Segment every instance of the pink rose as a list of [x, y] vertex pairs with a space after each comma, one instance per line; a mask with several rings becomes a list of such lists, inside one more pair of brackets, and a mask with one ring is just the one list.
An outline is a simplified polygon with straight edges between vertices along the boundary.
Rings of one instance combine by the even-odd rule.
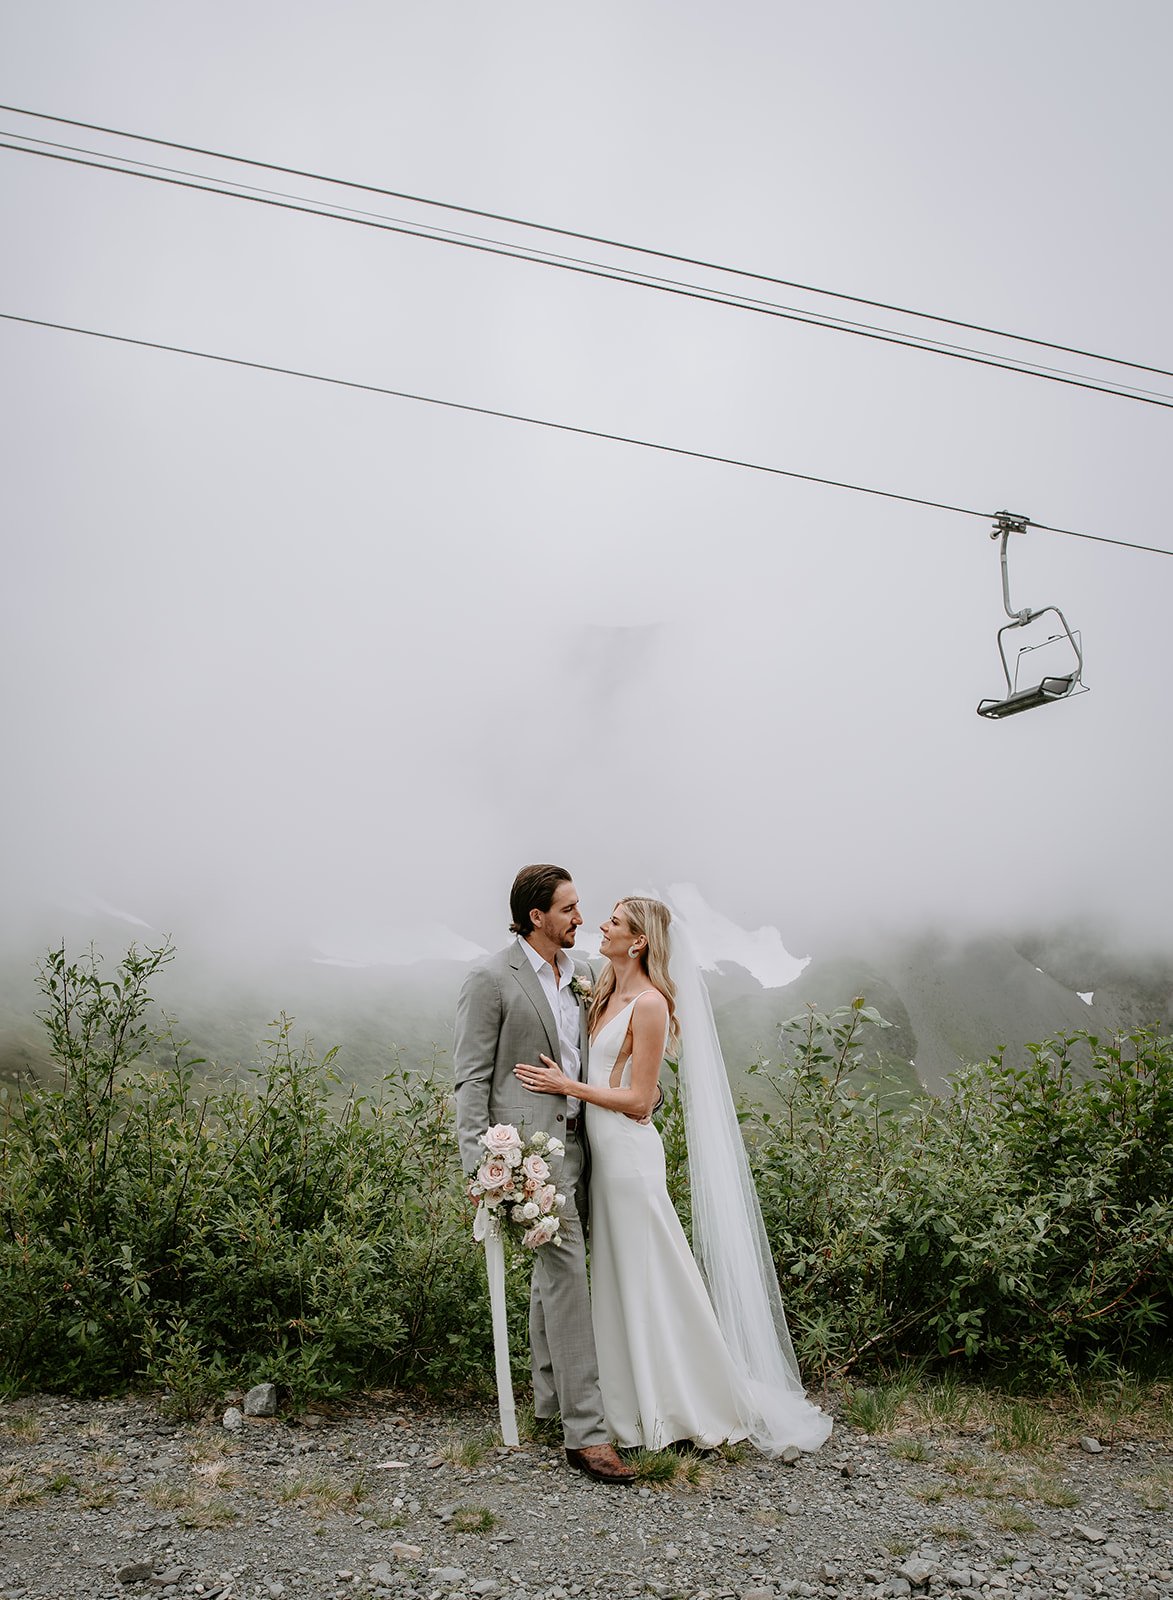
[[543, 1214], [552, 1213], [557, 1197], [556, 1187], [552, 1184], [546, 1184], [540, 1190], [537, 1196], [538, 1203]]
[[536, 1249], [554, 1240], [556, 1241], [560, 1224], [558, 1218], [551, 1216], [544, 1216], [525, 1232], [522, 1239], [523, 1246], [530, 1249]]
[[[515, 1151], [520, 1152], [521, 1142], [517, 1129], [510, 1124], [499, 1124], [489, 1127], [479, 1139], [491, 1156], [506, 1156], [508, 1152]], [[518, 1164], [515, 1159], [508, 1164], [512, 1165]]]
[[505, 1188], [511, 1182], [511, 1167], [502, 1156], [489, 1156], [482, 1164], [477, 1173], [477, 1180], [484, 1191], [493, 1191]]
[[549, 1177], [549, 1167], [543, 1158], [535, 1153], [525, 1157], [522, 1163], [522, 1170], [527, 1178], [537, 1183], [542, 1183]]

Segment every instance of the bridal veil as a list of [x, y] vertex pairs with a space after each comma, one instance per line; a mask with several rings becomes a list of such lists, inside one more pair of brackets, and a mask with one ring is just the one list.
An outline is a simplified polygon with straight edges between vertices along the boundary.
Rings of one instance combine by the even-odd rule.
[[791, 1444], [812, 1452], [828, 1438], [833, 1419], [806, 1399], [787, 1323], [762, 1215], [733, 1101], [707, 989], [687, 930], [673, 911], [670, 927], [670, 970], [676, 986], [676, 1013], [680, 1036], [678, 1083], [684, 1111], [691, 1193], [693, 1251], [708, 1286], [718, 1322], [744, 1388], [751, 1441], [764, 1453], [777, 1454]]

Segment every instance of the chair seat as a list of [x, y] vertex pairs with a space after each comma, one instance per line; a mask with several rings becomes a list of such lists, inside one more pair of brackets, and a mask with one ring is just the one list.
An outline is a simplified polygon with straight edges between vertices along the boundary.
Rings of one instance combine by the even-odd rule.
[[1018, 691], [1003, 700], [985, 699], [977, 707], [978, 714], [995, 719], [1005, 717], [1068, 697], [1073, 691], [1077, 681], [1077, 674], [1065, 676], [1053, 676], [1044, 678], [1039, 684]]

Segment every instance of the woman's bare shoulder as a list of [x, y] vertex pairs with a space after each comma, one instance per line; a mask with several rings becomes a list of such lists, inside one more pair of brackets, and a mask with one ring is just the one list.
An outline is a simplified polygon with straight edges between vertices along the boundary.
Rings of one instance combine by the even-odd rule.
[[668, 1001], [661, 991], [653, 987], [645, 991], [635, 999], [633, 1006], [633, 1017], [647, 1018], [649, 1020], [664, 1020], [668, 1014]]

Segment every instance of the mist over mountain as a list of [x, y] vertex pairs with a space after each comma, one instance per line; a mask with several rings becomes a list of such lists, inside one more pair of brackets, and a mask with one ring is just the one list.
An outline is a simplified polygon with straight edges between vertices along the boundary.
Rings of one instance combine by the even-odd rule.
[[[1168, 1021], [1173, 1017], [1173, 953], [1123, 953], [1106, 932], [1085, 924], [1001, 934], [863, 933], [807, 960], [789, 955], [776, 929], [745, 930], [707, 906], [698, 893], [684, 891], [732, 1081], [745, 1090], [745, 1068], [756, 1059], [778, 1060], [780, 1026], [811, 1007], [826, 1012], [863, 995], [891, 1026], [863, 1030], [862, 1044], [871, 1066], [911, 1088], [940, 1092], [960, 1064], [983, 1060], [1004, 1047], [1011, 1059], [1024, 1059], [1027, 1043], [1084, 1029], [1102, 1037]], [[158, 1011], [176, 1019], [178, 1035], [224, 1074], [247, 1069], [261, 1060], [261, 1042], [282, 1012], [293, 1019], [295, 1037], [309, 1036], [319, 1054], [340, 1045], [334, 1066], [344, 1080], [369, 1088], [396, 1066], [449, 1068], [455, 1001], [477, 946], [448, 931], [447, 938], [460, 957], [368, 961], [291, 947], [246, 959], [230, 948], [181, 947], [153, 988]], [[0, 1077], [45, 1076], [51, 1071], [35, 984], [36, 949], [0, 964]], [[133, 936], [142, 948], [162, 941], [123, 913], [91, 910], [62, 919], [67, 948], [75, 957], [93, 943], [111, 970]], [[444, 930], [420, 930], [421, 947], [444, 948]], [[586, 929], [580, 936], [584, 954], [593, 949]]]
[[779, 1026], [811, 1005], [825, 1012], [862, 995], [886, 1019], [889, 1030], [864, 1030], [864, 1051], [878, 1066], [906, 1082], [938, 1094], [960, 1065], [982, 1061], [1004, 1048], [1009, 1060], [1023, 1060], [1026, 1044], [1085, 1030], [1101, 1037], [1168, 1022], [1173, 1015], [1173, 959], [1154, 955], [1133, 961], [1062, 931], [1013, 936], [979, 935], [949, 938], [926, 933], [891, 938], [878, 948], [813, 960], [796, 981], [778, 990], [746, 985], [741, 974], [726, 994], [727, 974], [709, 986], [729, 1065], [776, 1052]]

